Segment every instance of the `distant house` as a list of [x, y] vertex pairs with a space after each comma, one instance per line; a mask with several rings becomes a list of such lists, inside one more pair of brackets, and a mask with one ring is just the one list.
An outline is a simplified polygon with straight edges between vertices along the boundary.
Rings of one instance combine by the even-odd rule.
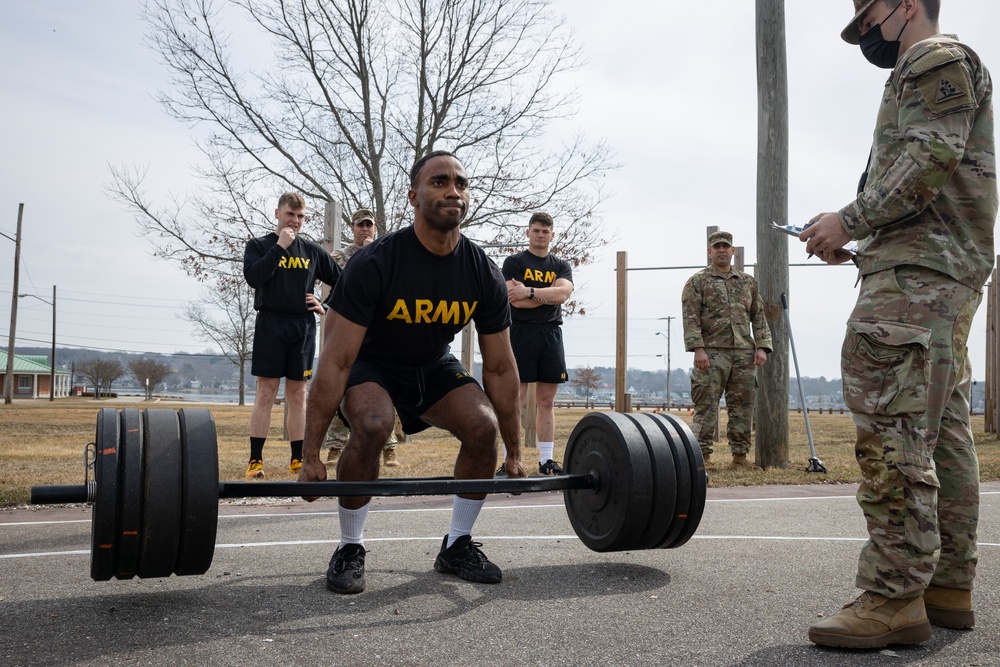
[[[50, 360], [42, 355], [15, 355], [13, 365], [13, 374], [12, 397], [17, 398], [49, 398], [52, 378]], [[67, 397], [70, 393], [70, 374], [65, 368], [55, 368], [55, 397]], [[8, 356], [6, 351], [0, 350], [0, 386], [5, 386]]]

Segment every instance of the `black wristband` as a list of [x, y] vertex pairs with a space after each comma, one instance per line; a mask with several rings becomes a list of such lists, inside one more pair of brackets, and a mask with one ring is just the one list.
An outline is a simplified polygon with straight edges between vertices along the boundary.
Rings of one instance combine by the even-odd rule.
[[534, 286], [530, 288], [529, 300], [534, 300], [535, 296], [535, 291]]

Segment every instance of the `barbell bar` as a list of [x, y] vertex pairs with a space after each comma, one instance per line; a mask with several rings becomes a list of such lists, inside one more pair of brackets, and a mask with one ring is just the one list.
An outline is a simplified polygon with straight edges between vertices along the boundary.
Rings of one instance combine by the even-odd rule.
[[[543, 477], [535, 477], [510, 479], [457, 480], [451, 477], [407, 478], [395, 478], [356, 482], [333, 481], [311, 482], [254, 482], [218, 481], [218, 498], [318, 496], [322, 497], [345, 496], [377, 496], [381, 497], [492, 493], [506, 493], [513, 494], [580, 489], [596, 489], [600, 481], [599, 477], [590, 473]], [[31, 488], [31, 504], [85, 503], [93, 502], [91, 489], [82, 485], [67, 485], [37, 486]], [[400, 493], [400, 488], [405, 488], [405, 493]]]
[[143, 578], [204, 574], [212, 564], [218, 521], [218, 500], [223, 498], [321, 496], [401, 496], [562, 491], [569, 520], [582, 543], [596, 552], [678, 547], [687, 542], [699, 525], [705, 505], [707, 482], [701, 450], [686, 423], [666, 414], [591, 413], [583, 417], [570, 435], [564, 455], [565, 476], [506, 479], [400, 478], [358, 482], [252, 482], [218, 481], [217, 431], [209, 409], [122, 409], [105, 408], [99, 411], [93, 461], [94, 481], [81, 485], [35, 486], [30, 491], [32, 504], [92, 503], [91, 577], [96, 580]]

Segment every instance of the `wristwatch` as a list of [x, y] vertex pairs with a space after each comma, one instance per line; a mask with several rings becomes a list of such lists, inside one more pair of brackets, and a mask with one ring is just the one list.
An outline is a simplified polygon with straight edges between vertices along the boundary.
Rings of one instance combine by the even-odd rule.
[[529, 300], [534, 300], [535, 294], [535, 289], [536, 288], [532, 287], [530, 289]]

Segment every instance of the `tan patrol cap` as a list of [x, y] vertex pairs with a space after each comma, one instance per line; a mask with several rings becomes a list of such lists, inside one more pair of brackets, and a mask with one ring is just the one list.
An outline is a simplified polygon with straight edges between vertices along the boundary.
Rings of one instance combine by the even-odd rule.
[[732, 237], [731, 233], [723, 231], [718, 231], [713, 233], [709, 236], [708, 243], [710, 247], [715, 245], [717, 243], [723, 242], [732, 247]]
[[853, 0], [854, 5], [856, 12], [854, 17], [841, 34], [842, 39], [850, 44], [857, 45], [859, 44], [861, 34], [857, 22], [861, 17], [875, 2], [881, 0]]
[[377, 224], [374, 213], [367, 209], [359, 209], [352, 215], [352, 224], [356, 224], [365, 220], [370, 220], [373, 224]]

